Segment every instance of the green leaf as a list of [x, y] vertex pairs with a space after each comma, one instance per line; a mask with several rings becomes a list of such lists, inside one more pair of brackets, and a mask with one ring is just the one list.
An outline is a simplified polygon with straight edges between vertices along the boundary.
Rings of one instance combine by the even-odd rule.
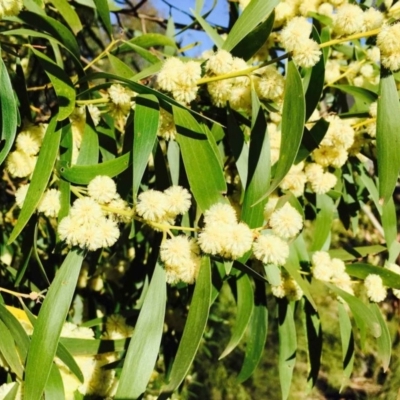
[[20, 384], [17, 382], [16, 381], [10, 390], [9, 390], [4, 398], [4, 400], [15, 400], [17, 397], [18, 392]]
[[66, 22], [69, 26], [75, 35], [82, 30], [82, 25], [78, 15], [70, 4], [67, 0], [49, 0], [54, 6], [60, 15]]
[[148, 67], [143, 69], [138, 73], [131, 77], [131, 80], [136, 82], [153, 75], [157, 74], [161, 69], [163, 65], [162, 61], [149, 66]]
[[346, 264], [346, 272], [350, 275], [357, 278], [361, 279], [365, 279], [368, 275], [373, 274], [379, 275], [382, 279], [384, 285], [391, 288], [400, 290], [400, 274], [393, 272], [386, 268], [379, 267], [364, 263], [355, 263], [351, 264]]
[[398, 179], [400, 167], [400, 153], [398, 150], [400, 147], [400, 105], [395, 80], [392, 74], [385, 76], [381, 76], [378, 101], [377, 122], [376, 134], [379, 186], [379, 196], [383, 199], [384, 203], [388, 202], [392, 196], [394, 190]]
[[[248, 224], [250, 228], [255, 228], [261, 226], [264, 220], [263, 211], [266, 200], [259, 202], [255, 205], [254, 204], [268, 189], [270, 181], [270, 147], [269, 138], [267, 132], [267, 125], [263, 109], [260, 106], [257, 96], [252, 89], [253, 121], [251, 131], [248, 159], [246, 188], [243, 202], [241, 219]], [[242, 146], [247, 146], [244, 142]]]
[[93, 123], [90, 116], [88, 110], [86, 114], [86, 121], [83, 132], [81, 145], [76, 163], [76, 164], [81, 166], [86, 165], [92, 165], [97, 164], [99, 157], [99, 139]]
[[[305, 115], [305, 122], [309, 119], [316, 108], [320, 100], [324, 85], [325, 71], [325, 62], [324, 57], [321, 57], [319, 61], [311, 69], [311, 73], [307, 89], [305, 95], [306, 110]], [[319, 35], [315, 27], [313, 27], [313, 38], [317, 43], [321, 43]]]
[[382, 209], [382, 224], [384, 232], [386, 243], [387, 248], [391, 247], [392, 243], [397, 242], [397, 234], [398, 222], [396, 213], [396, 209], [393, 198], [391, 198], [383, 204]]
[[15, 138], [17, 126], [17, 108], [10, 79], [5, 65], [1, 57], [0, 60], [0, 117], [1, 128], [0, 143], [0, 165], [3, 163], [13, 145]]
[[278, 363], [279, 374], [282, 396], [282, 400], [286, 400], [289, 395], [293, 372], [296, 360], [297, 344], [296, 330], [294, 320], [294, 304], [289, 302], [285, 299], [278, 299], [278, 315], [279, 323], [278, 327], [279, 339], [279, 365]]
[[27, 358], [26, 367], [24, 393], [27, 399], [40, 400], [44, 391], [50, 372], [52, 364], [57, 348], [61, 331], [71, 304], [72, 299], [76, 286], [82, 262], [84, 258], [82, 252], [76, 249], [72, 249], [68, 254], [50, 287], [42, 305], [36, 322]]
[[208, 139], [207, 135], [204, 134], [201, 126], [186, 110], [173, 106], [173, 113], [177, 131], [177, 141], [180, 147], [184, 165], [189, 182], [191, 190], [201, 210], [204, 211], [223, 199], [222, 194], [227, 192], [226, 185], [222, 169], [220, 166], [219, 161]]
[[383, 371], [386, 373], [389, 367], [391, 357], [392, 347], [392, 343], [389, 330], [386, 322], [379, 307], [376, 303], [372, 303], [369, 305], [371, 310], [374, 314], [380, 325], [382, 334], [377, 339], [377, 343], [378, 357], [381, 359]]
[[371, 105], [370, 104], [378, 99], [378, 95], [375, 93], [367, 89], [359, 87], [348, 85], [329, 85], [332, 87], [340, 90], [341, 91], [351, 95], [355, 98], [361, 101], [367, 106]]
[[321, 195], [317, 195], [317, 209], [319, 209], [315, 223], [315, 225], [312, 244], [309, 251], [315, 251], [322, 250], [324, 245], [328, 239], [330, 235], [333, 221], [334, 217], [334, 213], [336, 209], [333, 201], [328, 195], [325, 194]]
[[59, 163], [58, 168], [60, 174], [63, 178], [72, 183], [83, 184], [87, 184], [95, 177], [99, 175], [106, 175], [110, 177], [115, 177], [127, 169], [131, 162], [131, 153], [129, 152], [117, 158], [106, 161], [102, 163], [91, 165], [85, 165], [81, 166], [75, 165], [69, 167], [67, 163]]
[[156, 140], [159, 123], [159, 104], [157, 98], [153, 95], [141, 95], [136, 97], [136, 105], [134, 119], [134, 136], [132, 153], [133, 151], [133, 197], [136, 198], [144, 172], [153, 149]]
[[124, 362], [115, 399], [132, 399], [137, 398], [144, 392], [152, 374], [157, 359], [163, 331], [166, 301], [166, 292], [165, 271], [162, 266], [157, 264], [141, 310], [135, 328]]
[[198, 22], [218, 49], [222, 48], [224, 44], [224, 40], [223, 39], [214, 28], [210, 26], [210, 25], [200, 14], [200, 13], [195, 10], [191, 10], [193, 14], [196, 18]]
[[60, 342], [59, 341], [56, 353], [57, 356], [70, 370], [78, 379], [79, 381], [83, 383], [84, 381], [84, 377], [81, 370], [79, 366], [76, 362], [74, 358], [65, 346]]
[[364, 346], [366, 334], [366, 328], [368, 328], [370, 332], [373, 336], [377, 338], [381, 335], [381, 329], [379, 323], [377, 319], [371, 310], [361, 300], [354, 296], [340, 289], [333, 284], [325, 283], [326, 286], [337, 295], [341, 297], [348, 305], [353, 315], [355, 321], [360, 331], [361, 347], [362, 349]]
[[256, 290], [255, 288], [254, 309], [248, 327], [246, 348], [244, 362], [237, 378], [237, 382], [241, 383], [248, 379], [253, 374], [261, 359], [263, 354], [268, 331], [268, 314], [267, 303], [265, 293], [265, 284], [255, 280]]
[[236, 47], [243, 39], [259, 25], [263, 20], [267, 18], [278, 4], [280, 0], [274, 0], [264, 1], [252, 0], [248, 6], [245, 9], [232, 28], [222, 47], [225, 50], [230, 51]]
[[282, 133], [280, 157], [276, 165], [276, 170], [274, 178], [268, 191], [264, 196], [259, 199], [259, 202], [266, 197], [276, 189], [287, 173], [290, 169], [294, 162], [302, 139], [305, 117], [305, 104], [303, 91], [303, 87], [300, 75], [292, 60], [288, 64], [282, 115]]
[[4, 359], [6, 363], [10, 366], [11, 371], [16, 374], [19, 379], [22, 379], [23, 375], [23, 367], [20, 360], [13, 337], [13, 336], [8, 328], [5, 323], [0, 320], [0, 338], [1, 336], [0, 345], [0, 353]]
[[71, 81], [65, 71], [61, 68], [49, 58], [47, 56], [33, 48], [31, 48], [32, 52], [36, 55], [42, 67], [49, 78], [52, 84], [58, 100], [58, 121], [61, 121], [68, 117], [75, 109], [75, 98], [76, 94], [75, 89]]
[[338, 302], [339, 321], [340, 327], [340, 331], [342, 346], [342, 352], [343, 370], [344, 378], [341, 387], [341, 391], [346, 384], [346, 382], [350, 377], [353, 370], [355, 353], [354, 350], [354, 339], [351, 322], [347, 312], [344, 306], [341, 302]]
[[250, 279], [246, 273], [236, 279], [237, 301], [237, 306], [236, 319], [229, 342], [219, 358], [219, 360], [225, 357], [235, 349], [241, 340], [249, 324], [253, 311], [254, 306], [253, 295], [253, 290]]
[[37, 29], [39, 26], [42, 32], [43, 31], [48, 33], [55, 39], [62, 43], [73, 55], [75, 59], [79, 64], [80, 56], [80, 50], [76, 39], [70, 30], [60, 22], [46, 15], [42, 15], [34, 13], [27, 11], [23, 11], [18, 14], [18, 19], [20, 19], [25, 23]]
[[74, 356], [92, 356], [98, 354], [108, 353], [113, 352], [120, 352], [126, 350], [131, 339], [107, 340], [79, 339], [75, 338], [65, 338], [61, 337], [59, 343], [62, 344], [69, 353]]
[[257, 53], [262, 47], [266, 42], [272, 30], [274, 22], [274, 12], [272, 12], [267, 19], [260, 24], [245, 37], [231, 50], [231, 55], [242, 58], [247, 61]]
[[152, 64], [155, 64], [160, 63], [160, 58], [158, 57], [148, 50], [142, 47], [132, 43], [126, 42], [123, 44], [128, 47], [139, 55], [144, 59], [148, 61]]
[[94, 0], [94, 2], [96, 6], [96, 10], [100, 18], [103, 23], [106, 30], [109, 36], [112, 36], [112, 27], [110, 15], [110, 12], [108, 4], [108, 0]]
[[357, 258], [363, 257], [374, 254], [377, 254], [387, 250], [386, 247], [379, 245], [375, 245], [371, 246], [355, 247], [347, 250], [341, 249], [333, 249], [328, 251], [331, 257], [339, 258], [344, 261], [353, 260]]
[[125, 63], [118, 58], [109, 53], [108, 55], [107, 55], [111, 65], [112, 69], [115, 74], [119, 75], [124, 78], [128, 79], [132, 78], [135, 74], [134, 70]]
[[209, 257], [203, 257], [198, 277], [196, 283], [193, 296], [189, 310], [188, 317], [170, 375], [170, 379], [169, 383], [161, 388], [162, 393], [160, 398], [167, 398], [173, 391], [179, 387], [188, 372], [199, 347], [208, 318], [211, 298], [212, 283], [211, 285], [211, 267]]
[[56, 130], [57, 128], [57, 114], [51, 119], [46, 131], [29, 187], [28, 192], [16, 224], [10, 235], [9, 243], [12, 243], [19, 235], [28, 222], [32, 215], [35, 211], [48, 184], [55, 162], [58, 153], [61, 134], [61, 129]]
[[57, 366], [53, 362], [50, 372], [48, 380], [46, 384], [44, 395], [46, 400], [57, 400], [65, 398], [64, 388], [63, 381], [61, 374]]
[[146, 49], [151, 47], [160, 46], [168, 46], [176, 48], [176, 44], [173, 39], [165, 35], [157, 33], [147, 33], [135, 37], [126, 42], [125, 42], [115, 49], [112, 53], [115, 55], [128, 51], [132, 49], [131, 44]]
[[314, 387], [318, 378], [319, 371], [321, 363], [322, 347], [323, 343], [321, 321], [318, 313], [306, 299], [304, 302], [304, 310], [305, 328], [307, 340], [308, 355], [310, 367], [310, 370], [307, 379], [311, 387]]

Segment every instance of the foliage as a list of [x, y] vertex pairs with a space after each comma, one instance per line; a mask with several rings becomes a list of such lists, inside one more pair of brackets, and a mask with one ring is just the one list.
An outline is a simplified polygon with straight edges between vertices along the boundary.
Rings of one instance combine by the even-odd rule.
[[[272, 1], [230, 2], [229, 29], [210, 24], [202, 1], [196, 1], [189, 27], [138, 12], [145, 2], [113, 4], [104, 0], [52, 1], [0, 2], [0, 124], [1, 206], [0, 279], [0, 398], [55, 399], [112, 398], [119, 399], [189, 397], [207, 380], [226, 387], [204, 392], [204, 397], [244, 398], [257, 389], [256, 377], [266, 373], [271, 383], [268, 395], [285, 399], [303, 392], [320, 390], [333, 363], [342, 369], [332, 385], [352, 391], [351, 376], [360, 370], [361, 351], [375, 352], [383, 376], [388, 371], [397, 333], [391, 328], [395, 317], [377, 302], [388, 307], [400, 298], [400, 277], [397, 214], [400, 131], [399, 81], [398, 8], [384, 4], [377, 10], [368, 3]], [[175, 38], [176, 29], [203, 29], [216, 46], [197, 58], [188, 57]], [[333, 332], [340, 336], [341, 359], [327, 364]], [[149, 32], [129, 15], [153, 21]], [[215, 377], [204, 373], [217, 362], [221, 364]], [[390, 392], [391, 381], [388, 377], [382, 393]], [[235, 378], [227, 377], [227, 370], [234, 370]]]

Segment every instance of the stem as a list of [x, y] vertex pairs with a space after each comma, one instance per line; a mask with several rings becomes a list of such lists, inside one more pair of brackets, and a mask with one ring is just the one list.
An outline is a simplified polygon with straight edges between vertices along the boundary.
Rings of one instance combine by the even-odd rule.
[[374, 36], [380, 33], [381, 28], [378, 28], [373, 30], [365, 32], [354, 34], [343, 38], [337, 39], [335, 39], [322, 43], [319, 45], [320, 49], [338, 44], [349, 41], [366, 37]]
[[76, 100], [76, 104], [81, 106], [85, 105], [98, 104], [104, 104], [109, 103], [109, 99], [102, 97], [103, 98], [99, 98], [88, 100]]
[[367, 119], [352, 126], [355, 129], [365, 125], [371, 124], [375, 122], [376, 122], [376, 118], [370, 118], [368, 119]]
[[107, 47], [96, 57], [91, 61], [83, 68], [85, 71], [91, 67], [91, 66], [97, 62], [102, 58], [109, 53], [110, 49], [116, 44], [121, 41], [120, 39], [116, 40], [113, 39]]

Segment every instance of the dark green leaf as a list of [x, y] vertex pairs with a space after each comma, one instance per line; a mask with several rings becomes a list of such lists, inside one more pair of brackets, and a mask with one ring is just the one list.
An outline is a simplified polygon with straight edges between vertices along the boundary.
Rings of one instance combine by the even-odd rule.
[[23, 367], [20, 360], [13, 337], [10, 331], [7, 327], [5, 323], [0, 320], [0, 338], [1, 336], [0, 345], [0, 353], [4, 359], [6, 363], [10, 366], [11, 371], [16, 374], [19, 379], [22, 379], [23, 375]]
[[279, 2], [279, 0], [260, 1], [256, 0], [252, 0], [235, 23], [230, 32], [222, 47], [225, 50], [230, 51], [233, 49], [247, 36], [265, 19], [267, 19]]
[[131, 341], [128, 348], [120, 378], [117, 392], [115, 398], [118, 399], [134, 399], [139, 397], [145, 390], [155, 366], [160, 345], [163, 331], [166, 300], [166, 292], [165, 271], [161, 265], [157, 265], [156, 267], [141, 310]]
[[282, 396], [282, 400], [286, 400], [289, 395], [293, 372], [296, 360], [297, 344], [296, 330], [294, 320], [294, 303], [288, 303], [286, 299], [279, 299], [278, 304], [278, 312], [279, 324], [278, 328], [279, 338], [279, 374]]
[[36, 400], [40, 400], [44, 391], [49, 376], [53, 361], [57, 348], [61, 331], [71, 304], [82, 262], [84, 258], [82, 252], [76, 249], [72, 249], [67, 256], [50, 287], [39, 313], [33, 334], [30, 348], [28, 354], [26, 365], [24, 396], [29, 399]]
[[49, 0], [54, 6], [60, 15], [66, 22], [69, 26], [75, 35], [82, 30], [82, 25], [78, 15], [74, 9], [67, 0]]
[[32, 176], [30, 185], [21, 211], [17, 222], [9, 238], [9, 243], [12, 243], [19, 235], [31, 217], [39, 203], [44, 192], [47, 187], [55, 162], [58, 153], [61, 134], [61, 129], [57, 129], [57, 114], [51, 120], [46, 131], [36, 164], [35, 169]]
[[165, 35], [157, 33], [146, 33], [135, 37], [117, 47], [112, 53], [115, 55], [128, 51], [133, 48], [129, 45], [132, 44], [139, 47], [148, 48], [156, 46], [168, 46], [176, 48], [176, 45], [174, 40]]
[[87, 111], [86, 120], [81, 145], [76, 163], [76, 165], [82, 166], [85, 165], [93, 165], [97, 164], [99, 157], [99, 138], [88, 111]]
[[208, 139], [207, 135], [204, 134], [201, 126], [186, 110], [173, 106], [173, 114], [178, 134], [177, 141], [180, 147], [184, 165], [189, 182], [191, 190], [201, 210], [205, 211], [214, 204], [222, 200], [222, 194], [226, 192], [226, 185], [222, 169], [220, 166], [219, 161]]
[[97, 13], [98, 13], [101, 20], [102, 21], [107, 32], [111, 37], [112, 33], [112, 27], [111, 23], [110, 12], [107, 0], [93, 0], [96, 6]]
[[136, 198], [143, 175], [156, 140], [159, 122], [159, 104], [157, 98], [152, 95], [141, 95], [136, 97], [136, 104], [134, 120], [134, 127], [133, 156], [133, 197]]
[[229, 342], [219, 358], [222, 359], [232, 352], [237, 346], [241, 340], [249, 324], [253, 311], [254, 306], [253, 295], [253, 290], [250, 279], [246, 273], [236, 279], [237, 291], [237, 306], [236, 319]]
[[58, 166], [59, 173], [63, 178], [72, 183], [83, 184], [87, 184], [95, 177], [99, 175], [106, 175], [110, 177], [115, 177], [127, 169], [131, 162], [131, 153], [129, 152], [117, 158], [103, 162], [98, 164], [81, 166], [75, 165], [68, 167], [68, 164], [60, 163]]
[[385, 204], [389, 201], [392, 195], [397, 182], [400, 168], [400, 152], [398, 151], [400, 147], [400, 107], [396, 84], [393, 75], [390, 74], [386, 76], [381, 76], [378, 103], [376, 136], [379, 179], [379, 194]]
[[134, 70], [125, 63], [118, 58], [112, 55], [113, 54], [108, 54], [108, 58], [112, 67], [113, 72], [118, 75], [119, 75], [124, 78], [128, 79], [132, 78], [135, 74]]
[[312, 244], [309, 251], [317, 251], [321, 250], [328, 239], [329, 239], [331, 231], [333, 219], [334, 219], [334, 213], [336, 210], [333, 201], [328, 195], [325, 194], [321, 195], [317, 195], [317, 206], [318, 212], [315, 224]]
[[51, 367], [50, 373], [45, 389], [45, 400], [57, 400], [65, 398], [63, 380], [61, 376], [60, 372], [57, 366], [53, 363]]
[[393, 198], [391, 198], [383, 204], [382, 209], [382, 224], [385, 236], [386, 244], [387, 248], [390, 248], [392, 244], [397, 241], [397, 237], [398, 221], [396, 213], [396, 209]]
[[0, 144], [0, 166], [7, 156], [14, 142], [17, 128], [17, 109], [9, 76], [5, 65], [2, 59], [0, 59], [0, 116], [1, 127]]
[[210, 25], [200, 14], [200, 13], [195, 10], [192, 10], [193, 15], [195, 16], [198, 22], [218, 49], [222, 47], [223, 47], [224, 41], [223, 39], [214, 28], [210, 26]]
[[387, 250], [386, 247], [379, 245], [375, 245], [371, 246], [356, 247], [348, 250], [342, 249], [333, 249], [328, 251], [331, 257], [338, 258], [344, 261], [353, 260], [357, 258], [364, 257], [370, 254], [377, 254]]
[[169, 383], [161, 388], [162, 395], [159, 397], [166, 399], [173, 391], [177, 389], [182, 382], [188, 372], [199, 347], [208, 318], [211, 296], [211, 269], [209, 257], [203, 257], [191, 304], [189, 310], [188, 317], [171, 372]]
[[370, 306], [371, 311], [373, 312], [378, 321], [380, 325], [382, 334], [377, 338], [378, 356], [382, 363], [383, 372], [387, 372], [390, 362], [392, 350], [392, 343], [389, 330], [386, 322], [379, 307], [376, 303], [371, 303]]

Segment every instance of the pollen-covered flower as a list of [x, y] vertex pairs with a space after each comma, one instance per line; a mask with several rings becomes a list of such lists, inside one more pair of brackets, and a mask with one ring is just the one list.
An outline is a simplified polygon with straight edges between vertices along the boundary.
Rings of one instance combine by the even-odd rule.
[[60, 197], [62, 193], [56, 189], [48, 189], [44, 194], [38, 206], [38, 212], [42, 213], [48, 217], [57, 217], [61, 207]]
[[134, 330], [132, 326], [127, 324], [126, 318], [118, 314], [114, 314], [107, 317], [105, 326], [106, 330], [104, 336], [105, 339], [112, 340], [122, 339], [129, 338], [132, 336]]
[[4, 17], [10, 17], [15, 16], [19, 14], [23, 7], [23, 1], [21, 0], [0, 0], [0, 20]]
[[27, 177], [32, 174], [36, 164], [37, 156], [32, 156], [28, 155], [20, 150], [16, 150], [8, 154], [6, 163], [6, 167], [11, 176], [21, 178]]
[[364, 285], [366, 289], [367, 295], [370, 300], [374, 302], [379, 302], [383, 301], [386, 297], [387, 295], [387, 291], [385, 287], [383, 285], [382, 279], [379, 275], [373, 274], [371, 274], [366, 277], [364, 281]]
[[253, 244], [253, 251], [254, 257], [266, 264], [284, 265], [289, 255], [289, 247], [287, 243], [279, 237], [271, 234], [264, 235], [260, 235]]
[[283, 207], [273, 212], [269, 220], [269, 224], [275, 234], [280, 237], [284, 239], [291, 239], [299, 233], [303, 226], [303, 221], [302, 217], [298, 211], [292, 206], [287, 202]]
[[399, 39], [400, 35], [400, 24], [395, 24], [393, 25], [384, 25], [377, 37], [377, 45], [381, 53], [381, 62], [383, 66], [393, 71], [400, 69], [400, 43]]
[[114, 199], [117, 195], [117, 191], [115, 182], [111, 178], [107, 176], [102, 175], [98, 175], [89, 182], [88, 187], [88, 192], [89, 196], [99, 203], [102, 204], [108, 203]]
[[236, 213], [234, 209], [231, 205], [223, 203], [216, 203], [207, 210], [204, 214], [204, 223], [207, 225], [212, 223], [219, 224], [233, 224], [237, 223], [237, 218]]
[[307, 179], [311, 186], [312, 191], [318, 194], [322, 194], [326, 193], [334, 187], [337, 183], [337, 179], [335, 175], [329, 172], [325, 172], [322, 166], [315, 163], [311, 163], [306, 166], [305, 172]]
[[24, 202], [29, 188], [29, 184], [24, 184], [19, 187], [15, 193], [16, 203], [19, 208], [22, 208]]
[[268, 99], [275, 100], [281, 98], [283, 94], [284, 90], [285, 81], [282, 75], [277, 71], [276, 67], [272, 66], [268, 66], [256, 71], [258, 72], [254, 77], [255, 88], [259, 97], [263, 99]]
[[180, 186], [172, 186], [167, 189], [164, 192], [166, 196], [167, 203], [167, 213], [174, 217], [180, 214], [185, 214], [189, 209], [191, 205], [191, 196], [188, 190]]
[[132, 91], [131, 90], [126, 88], [119, 84], [114, 84], [109, 87], [109, 88], [107, 92], [112, 103], [113, 103], [118, 106], [131, 108], [132, 104], [132, 99], [136, 94]]
[[322, 53], [317, 42], [311, 39], [303, 39], [298, 46], [295, 47], [292, 51], [292, 57], [296, 64], [302, 67], [306, 68], [314, 66], [320, 59]]
[[226, 233], [227, 240], [223, 247], [222, 252], [223, 256], [230, 259], [237, 259], [244, 255], [248, 251], [250, 250], [253, 242], [253, 234], [250, 228], [244, 223], [240, 222], [229, 227]]
[[301, 45], [304, 40], [308, 40], [312, 30], [312, 25], [306, 18], [302, 17], [295, 17], [285, 26], [280, 35], [280, 40], [284, 48], [288, 51], [294, 51], [297, 47]]
[[207, 72], [212, 74], [219, 75], [231, 72], [232, 68], [233, 61], [233, 57], [230, 53], [225, 50], [219, 50], [207, 60], [205, 68]]
[[82, 197], [84, 198], [79, 198], [74, 202], [70, 212], [71, 217], [72, 217], [83, 223], [86, 222], [90, 222], [98, 220], [103, 217], [103, 212], [100, 205], [93, 199], [89, 197]]
[[294, 196], [299, 197], [304, 193], [304, 187], [307, 180], [306, 176], [303, 170], [304, 166], [304, 162], [292, 166], [288, 173], [285, 177], [280, 184], [280, 188], [284, 190], [288, 190], [292, 192]]
[[168, 141], [169, 140], [175, 140], [175, 138], [177, 133], [175, 124], [173, 119], [173, 115], [161, 108], [160, 111], [159, 125], [157, 133], [158, 136]]
[[318, 251], [313, 254], [312, 259], [312, 271], [314, 278], [319, 280], [328, 282], [332, 278], [333, 272], [331, 266], [331, 259], [328, 253], [323, 251]]
[[379, 11], [372, 7], [369, 8], [369, 9], [364, 12], [364, 29], [367, 31], [379, 28], [383, 25], [384, 18], [383, 14]]
[[152, 222], [156, 222], [162, 220], [165, 216], [167, 212], [168, 208], [168, 202], [165, 193], [155, 190], [151, 189], [141, 193], [138, 197], [138, 202], [136, 206], [136, 213], [140, 216], [146, 220]]
[[349, 3], [341, 6], [337, 11], [334, 21], [334, 31], [339, 35], [350, 35], [356, 33], [363, 32], [365, 29], [364, 18], [364, 14], [362, 9], [358, 5]]
[[160, 259], [164, 264], [166, 272], [166, 276], [167, 282], [173, 284], [181, 281], [190, 284], [194, 283], [197, 277], [200, 265], [201, 259], [199, 255], [200, 251], [199, 247], [193, 240], [193, 239], [183, 235], [179, 235], [167, 240], [163, 241], [160, 247]]

